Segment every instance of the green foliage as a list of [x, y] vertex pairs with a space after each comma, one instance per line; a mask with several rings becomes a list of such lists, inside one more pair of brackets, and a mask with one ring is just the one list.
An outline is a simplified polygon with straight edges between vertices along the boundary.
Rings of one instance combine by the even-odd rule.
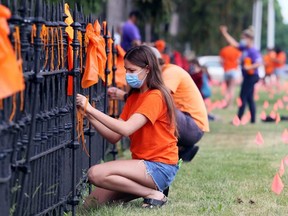
[[179, 0], [135, 0], [134, 3], [136, 7], [140, 10], [143, 16], [143, 17], [142, 21], [140, 25], [143, 29], [145, 24], [146, 23], [150, 23], [152, 27], [152, 34], [157, 35], [158, 38], [160, 34], [163, 39], [163, 36], [164, 38], [166, 33], [164, 28], [163, 27], [165, 24], [169, 22], [173, 9], [174, 7], [175, 9], [175, 3]]
[[[283, 19], [281, 13], [281, 9], [279, 4], [278, 1], [275, 0], [274, 2], [275, 14], [275, 21], [276, 19], [275, 28], [275, 45], [277, 45], [281, 47], [288, 48], [288, 42], [287, 38], [288, 32], [288, 25], [283, 23]], [[267, 17], [265, 12], [267, 12], [268, 4], [268, 0], [263, 0], [263, 19], [262, 30], [262, 34], [261, 39], [262, 37], [261, 46], [262, 50], [266, 49], [267, 41]]]
[[[226, 42], [219, 32], [219, 25], [224, 24], [228, 26], [231, 34], [237, 39], [240, 37], [241, 31], [252, 24], [253, 1], [251, 0], [243, 2], [243, 0], [134, 0], [135, 6], [139, 8], [144, 15], [144, 21], [145, 23], [149, 22], [153, 24], [152, 31], [154, 33], [159, 37], [166, 38], [174, 48], [184, 48], [185, 43], [190, 43], [192, 48], [199, 55], [214, 54], [218, 54], [220, 48], [224, 46]], [[288, 25], [283, 24], [280, 8], [277, 0], [275, 0], [276, 28], [275, 42], [282, 47], [288, 47], [288, 40], [285, 38], [288, 33]], [[173, 11], [176, 11], [179, 15], [180, 19], [179, 32], [175, 38], [169, 37], [163, 29], [163, 23], [167, 23], [169, 20]], [[261, 45], [262, 49], [266, 49], [267, 39], [267, 0], [263, 0], [263, 13], [262, 36], [262, 41]], [[141, 27], [144, 27], [143, 22]]]
[[[74, 8], [74, 4], [76, 3], [82, 7], [83, 9], [84, 14], [89, 15], [87, 14], [92, 14], [96, 15], [100, 13], [103, 13], [105, 10], [106, 9], [105, 4], [107, 0], [87, 0], [83, 1], [79, 0], [65, 0], [65, 3], [68, 3], [71, 8]], [[50, 2], [59, 2], [59, 0], [47, 0]]]
[[191, 45], [193, 50], [195, 50], [197, 54], [217, 54], [219, 50], [225, 43], [223, 38], [219, 32], [219, 25], [224, 24], [228, 26], [230, 31], [234, 37], [238, 38], [243, 28], [248, 27], [252, 22], [252, 9], [253, 1], [245, 1], [244, 5], [242, 0], [193, 0], [183, 0], [178, 5], [177, 11], [180, 15], [181, 28], [179, 34], [179, 39], [182, 43], [189, 42]]

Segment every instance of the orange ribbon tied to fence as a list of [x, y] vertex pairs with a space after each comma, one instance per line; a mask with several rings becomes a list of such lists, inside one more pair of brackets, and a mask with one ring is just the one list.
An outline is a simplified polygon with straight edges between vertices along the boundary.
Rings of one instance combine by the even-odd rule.
[[[107, 29], [107, 22], [105, 21], [104, 20], [102, 24], [103, 32], [104, 36], [108, 36], [107, 42], [105, 45], [105, 39], [101, 37], [103, 40], [103, 52], [105, 56], [104, 67], [103, 65], [103, 70], [100, 70], [100, 74], [99, 74], [101, 78], [104, 82], [107, 82], [107, 86], [111, 85], [112, 83], [112, 73], [111, 73], [107, 76], [107, 80], [105, 80], [105, 65], [107, 60], [107, 68], [110, 72], [112, 71], [113, 61], [112, 46], [113, 40], [111, 39], [111, 35], [109, 31]], [[108, 55], [106, 58], [105, 46], [108, 46], [108, 48], [110, 51], [108, 54]], [[98, 29], [98, 25], [96, 30], [100, 32]], [[101, 30], [101, 26], [99, 24], [99, 26]]]
[[24, 79], [21, 67], [19, 67], [19, 63], [21, 64], [21, 62], [18, 62], [14, 51], [8, 37], [9, 33], [9, 28], [7, 23], [7, 19], [10, 18], [11, 14], [10, 10], [4, 6], [0, 4], [0, 99], [8, 97], [17, 92], [21, 91], [25, 89]]
[[118, 87], [123, 87], [127, 85], [126, 80], [126, 75], [125, 77], [126, 71], [124, 67], [124, 57], [126, 52], [124, 50], [120, 45], [116, 45], [117, 55], [116, 61], [117, 69], [115, 74], [115, 78], [116, 84]]
[[100, 78], [104, 81], [105, 81], [105, 66], [107, 58], [106, 56], [105, 47], [105, 41], [103, 37], [101, 35], [101, 27], [97, 19], [93, 25], [95, 33], [96, 37], [95, 37], [97, 45], [97, 53], [98, 69]]
[[[69, 71], [73, 69], [73, 49], [71, 45], [74, 37], [74, 31], [71, 25], [73, 23], [73, 19], [71, 14], [70, 11], [69, 6], [66, 2], [65, 4], [65, 13], [67, 16], [66, 20], [65, 18], [65, 23], [68, 25], [65, 30], [68, 35], [68, 46], [67, 51], [68, 65], [68, 69]], [[67, 93], [70, 97], [73, 93], [73, 76], [69, 75], [68, 76], [68, 82], [67, 89]]]
[[89, 23], [86, 28], [86, 36], [88, 37], [89, 41], [88, 48], [87, 46], [86, 64], [83, 77], [81, 82], [82, 88], [87, 88], [97, 83], [98, 82], [99, 68], [99, 63], [97, 55], [98, 53], [98, 43], [99, 39], [98, 39], [92, 24], [90, 23]]

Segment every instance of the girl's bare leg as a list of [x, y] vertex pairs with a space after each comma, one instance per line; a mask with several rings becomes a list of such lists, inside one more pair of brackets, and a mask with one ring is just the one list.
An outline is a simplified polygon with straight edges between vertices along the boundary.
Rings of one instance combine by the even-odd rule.
[[[158, 191], [152, 178], [149, 174], [147, 174], [145, 165], [142, 160], [118, 160], [96, 165], [92, 167], [88, 170], [88, 177], [90, 182], [100, 188], [93, 191], [89, 197], [90, 201], [93, 200], [92, 196], [96, 202], [100, 204], [115, 201], [130, 199], [139, 197], [150, 198], [161, 200], [164, 196], [162, 192]], [[89, 205], [88, 199], [86, 204]]]

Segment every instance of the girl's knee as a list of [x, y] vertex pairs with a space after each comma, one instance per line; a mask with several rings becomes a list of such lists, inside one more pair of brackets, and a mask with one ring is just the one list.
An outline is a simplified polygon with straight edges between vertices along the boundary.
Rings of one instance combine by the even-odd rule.
[[99, 170], [98, 171], [96, 166], [94, 166], [90, 168], [89, 169], [87, 173], [87, 175], [89, 182], [97, 186], [99, 182], [101, 182], [103, 177], [103, 173]]

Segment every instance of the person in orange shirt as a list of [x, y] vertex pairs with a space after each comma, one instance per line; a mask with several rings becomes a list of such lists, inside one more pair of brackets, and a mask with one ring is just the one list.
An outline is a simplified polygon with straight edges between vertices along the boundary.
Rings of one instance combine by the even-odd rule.
[[[177, 126], [179, 134], [179, 138], [177, 144], [179, 148], [179, 158], [182, 158], [182, 160], [188, 162], [192, 160], [198, 151], [199, 147], [195, 145], [203, 137], [204, 133], [209, 131], [209, 127], [208, 116], [204, 101], [200, 92], [195, 83], [187, 72], [182, 68], [176, 65], [172, 64], [165, 64], [163, 60], [159, 51], [153, 47], [150, 47], [153, 51], [158, 60], [161, 67], [162, 72], [162, 76], [165, 84], [168, 88], [172, 94], [173, 99], [176, 106], [176, 114]], [[116, 99], [125, 100], [125, 92], [120, 89], [112, 87], [108, 89], [108, 93], [112, 99]]]
[[227, 90], [225, 98], [228, 106], [230, 105], [234, 98], [234, 94], [237, 75], [237, 70], [239, 62], [239, 60], [241, 56], [241, 52], [236, 48], [230, 45], [228, 45], [221, 49], [219, 54], [221, 58], [222, 63], [224, 70], [224, 78], [227, 88]]
[[286, 57], [286, 55], [284, 51], [278, 46], [275, 47], [276, 56], [273, 60], [274, 62], [275, 74], [277, 78], [278, 81], [280, 77], [280, 76], [284, 75], [285, 71]]
[[263, 57], [264, 64], [265, 70], [265, 75], [264, 80], [265, 84], [267, 82], [267, 78], [271, 76], [274, 72], [275, 68], [274, 67], [274, 61], [272, 61], [276, 58], [276, 54], [275, 51], [271, 48], [267, 48], [267, 52]]
[[160, 40], [155, 41], [154, 45], [158, 50], [161, 54], [161, 56], [165, 63], [168, 64], [170, 63], [170, 57], [166, 52], [165, 54], [166, 43], [165, 41], [160, 39]]
[[119, 141], [122, 136], [129, 136], [131, 143], [130, 147], [132, 159], [128, 160], [118, 160], [92, 166], [88, 171], [88, 178], [91, 183], [97, 187], [89, 196], [85, 201], [85, 206], [90, 207], [94, 201], [98, 204], [120, 201], [126, 202], [136, 198], [143, 197], [144, 199], [143, 207], [163, 206], [167, 201], [167, 197], [162, 193], [173, 181], [178, 170], [178, 161], [177, 132], [173, 99], [164, 84], [159, 66], [157, 60], [152, 51], [148, 46], [142, 45], [130, 49], [125, 55], [124, 60], [126, 72], [126, 80], [131, 89], [129, 92], [126, 104], [119, 119], [114, 119], [91, 106], [85, 96], [78, 94], [76, 100], [77, 105], [86, 115], [88, 120], [99, 133], [111, 143], [115, 143]]

